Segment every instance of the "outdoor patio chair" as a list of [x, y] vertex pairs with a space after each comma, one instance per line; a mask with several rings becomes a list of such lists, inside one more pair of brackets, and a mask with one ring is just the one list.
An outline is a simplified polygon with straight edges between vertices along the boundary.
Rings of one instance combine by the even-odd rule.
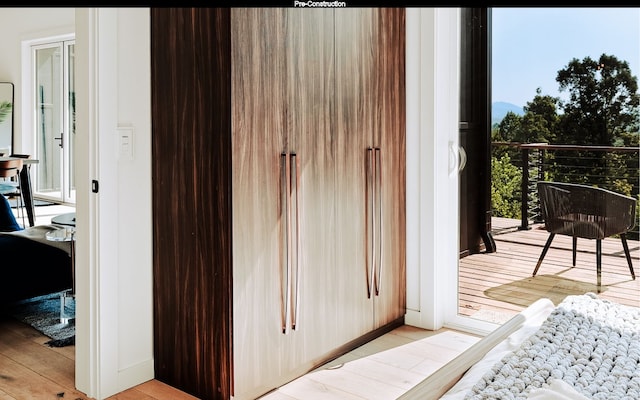
[[599, 293], [601, 285], [601, 243], [602, 239], [616, 235], [621, 239], [632, 279], [636, 279], [626, 238], [626, 233], [635, 226], [636, 199], [597, 187], [577, 184], [550, 182], [537, 182], [541, 215], [545, 223], [545, 228], [550, 234], [532, 275], [535, 276], [556, 234], [571, 236], [573, 240], [573, 266], [576, 266], [576, 252], [577, 238], [596, 239], [596, 259], [597, 287]]

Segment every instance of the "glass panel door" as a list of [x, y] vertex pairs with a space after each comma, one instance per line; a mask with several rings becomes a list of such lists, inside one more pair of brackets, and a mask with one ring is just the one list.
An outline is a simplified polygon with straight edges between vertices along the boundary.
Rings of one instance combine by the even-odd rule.
[[75, 139], [75, 99], [74, 76], [74, 41], [66, 41], [34, 46], [35, 97], [36, 145], [36, 158], [40, 161], [35, 167], [34, 192], [37, 197], [61, 203], [75, 203], [75, 192], [73, 160], [73, 152]]

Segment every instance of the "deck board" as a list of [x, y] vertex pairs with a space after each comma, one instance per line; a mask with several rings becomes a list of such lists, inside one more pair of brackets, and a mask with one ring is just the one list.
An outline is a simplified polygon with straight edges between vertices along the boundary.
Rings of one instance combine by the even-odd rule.
[[[602, 241], [602, 281], [601, 292], [597, 293], [596, 258], [596, 240], [577, 239], [576, 266], [572, 266], [572, 239], [566, 236], [556, 235], [535, 278], [531, 276], [549, 235], [541, 224], [533, 224], [527, 230], [517, 230], [519, 220], [493, 219], [496, 252], [473, 254], [459, 260], [459, 314], [494, 322], [500, 322], [522, 310], [539, 298], [547, 297], [557, 304], [568, 295], [596, 292], [599, 297], [634, 307], [640, 307], [640, 279], [632, 280], [620, 238], [608, 238]], [[640, 245], [638, 241], [627, 240], [636, 276], [640, 270]]]

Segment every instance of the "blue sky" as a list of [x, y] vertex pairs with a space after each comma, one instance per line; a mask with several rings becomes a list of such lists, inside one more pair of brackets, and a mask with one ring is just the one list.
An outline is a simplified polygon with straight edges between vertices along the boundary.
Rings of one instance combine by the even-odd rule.
[[492, 102], [502, 101], [523, 106], [535, 96], [537, 87], [541, 88], [543, 95], [562, 96], [558, 90], [558, 84], [555, 80], [558, 71], [566, 67], [573, 57], [581, 60], [587, 56], [596, 60], [604, 53], [628, 62], [633, 75], [640, 79], [640, 7], [635, 8], [492, 8]]

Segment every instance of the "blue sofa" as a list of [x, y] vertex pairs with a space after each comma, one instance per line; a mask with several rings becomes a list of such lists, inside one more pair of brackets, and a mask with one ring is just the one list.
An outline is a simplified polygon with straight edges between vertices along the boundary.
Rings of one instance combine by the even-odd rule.
[[53, 226], [36, 226], [23, 229], [17, 222], [11, 210], [10, 204], [4, 196], [0, 195], [0, 267], [2, 278], [0, 288], [0, 304], [16, 301], [61, 291], [72, 288], [72, 271], [70, 253], [70, 242], [54, 242], [46, 240], [45, 236], [46, 232], [57, 228]]

